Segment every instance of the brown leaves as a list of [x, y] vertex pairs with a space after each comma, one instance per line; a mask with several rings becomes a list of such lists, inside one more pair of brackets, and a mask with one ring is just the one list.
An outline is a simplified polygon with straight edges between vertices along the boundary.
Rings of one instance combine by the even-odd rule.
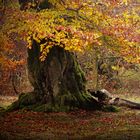
[[66, 136], [72, 137], [70, 136], [77, 137], [83, 137], [91, 135], [93, 135], [97, 136], [101, 134], [107, 133], [111, 131], [113, 132], [114, 131], [128, 127], [134, 126], [136, 127], [140, 126], [140, 118], [138, 113], [137, 115], [135, 111], [128, 110], [117, 113], [111, 113], [94, 111], [94, 112], [91, 111], [79, 110], [68, 113], [62, 113], [64, 112], [56, 113], [44, 113], [29, 111], [23, 110], [25, 111], [16, 111], [8, 114], [0, 120], [0, 132], [8, 132], [12, 134], [17, 135], [19, 134], [24, 136], [25, 137], [30, 133], [34, 134], [35, 136], [43, 133], [49, 136], [52, 135], [56, 137], [60, 136], [62, 137], [68, 135]]

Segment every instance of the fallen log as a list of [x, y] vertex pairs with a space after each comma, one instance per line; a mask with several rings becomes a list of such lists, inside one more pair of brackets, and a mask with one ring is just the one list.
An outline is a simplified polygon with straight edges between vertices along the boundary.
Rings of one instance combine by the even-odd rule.
[[106, 105], [112, 105], [119, 106], [123, 106], [134, 109], [140, 109], [140, 103], [133, 102], [128, 100], [117, 97], [113, 99], [113, 98], [112, 94], [108, 91], [104, 89], [96, 91], [95, 91], [92, 89], [88, 89], [88, 92], [98, 100], [101, 104]]
[[134, 109], [140, 109], [140, 103], [133, 102], [128, 100], [119, 98], [118, 97], [113, 100], [115, 101], [111, 103], [112, 105], [119, 106], [123, 106]]
[[100, 103], [104, 104], [108, 104], [109, 102], [112, 98], [112, 97], [111, 93], [104, 89], [96, 91], [95, 91], [92, 89], [88, 89], [88, 92], [93, 96], [97, 98]]

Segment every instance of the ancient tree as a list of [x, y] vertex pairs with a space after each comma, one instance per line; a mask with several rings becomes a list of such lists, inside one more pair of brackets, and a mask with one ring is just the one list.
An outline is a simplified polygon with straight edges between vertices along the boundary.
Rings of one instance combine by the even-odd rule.
[[[74, 36], [73, 31], [70, 27], [57, 26], [53, 33], [48, 33], [48, 37], [38, 38], [36, 34], [31, 33], [29, 41], [31, 46], [29, 46], [28, 51], [28, 57], [27, 62], [29, 79], [35, 90], [30, 93], [22, 93], [19, 97], [18, 101], [14, 102], [9, 108], [9, 110], [25, 108], [32, 109], [36, 111], [67, 111], [79, 108], [92, 109], [98, 109], [102, 107], [95, 98], [86, 90], [85, 86], [86, 82], [84, 74], [79, 65], [73, 52], [69, 51], [71, 46], [68, 46], [68, 51], [66, 48], [67, 42], [57, 41], [55, 35], [62, 35], [60, 39], [67, 39], [63, 41], [70, 40], [70, 36]], [[70, 42], [75, 44], [71, 47], [76, 50], [77, 45], [82, 40], [78, 37], [80, 41], [76, 37]], [[73, 20], [74, 17], [69, 17], [69, 15], [61, 15], [63, 16], [58, 18], [62, 18], [64, 21], [64, 17], [67, 22], [70, 22], [67, 20]], [[19, 9], [27, 10], [26, 7], [29, 4], [27, 3], [21, 3], [21, 8]], [[76, 41], [77, 39], [78, 43], [72, 41]]]
[[[98, 56], [100, 51], [105, 51], [109, 45], [109, 50], [115, 55], [121, 55], [124, 57], [128, 57], [127, 54], [123, 54], [122, 50], [130, 49], [126, 46], [131, 42], [126, 42], [125, 39], [120, 38], [116, 32], [110, 30], [116, 28], [111, 26], [115, 22], [115, 18], [111, 15], [109, 15], [109, 12], [105, 13], [104, 9], [107, 4], [102, 7], [100, 3], [93, 2], [89, 1], [85, 2], [79, 1], [65, 1], [61, 0], [57, 1], [46, 0], [38, 1], [34, 1], [30, 0], [25, 2], [26, 1], [19, 1], [20, 5], [20, 10], [13, 10], [16, 15], [14, 17], [17, 22], [14, 27], [20, 36], [26, 39], [27, 43], [28, 58], [27, 59], [28, 71], [29, 79], [34, 89], [31, 93], [22, 93], [17, 101], [12, 104], [8, 109], [9, 110], [19, 109], [23, 108], [30, 109], [37, 111], [67, 111], [79, 108], [90, 109], [100, 109], [104, 105], [97, 100], [87, 91], [85, 86], [86, 82], [84, 74], [79, 65], [76, 59], [75, 52], [82, 52], [93, 47], [98, 52]], [[4, 27], [12, 32], [7, 33], [11, 34], [13, 31], [15, 34], [15, 29], [13, 29], [13, 25]], [[9, 16], [9, 20], [13, 20], [13, 15], [8, 11]], [[125, 22], [123, 18], [119, 18], [121, 22]], [[118, 5], [114, 3], [114, 7]]]

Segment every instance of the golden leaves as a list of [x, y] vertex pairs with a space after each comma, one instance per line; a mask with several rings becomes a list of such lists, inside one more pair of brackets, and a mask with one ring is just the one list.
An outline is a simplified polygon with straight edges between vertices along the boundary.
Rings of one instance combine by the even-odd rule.
[[[76, 51], [81, 52], [89, 48], [89, 46], [103, 47], [106, 46], [113, 51], [118, 53], [124, 57], [135, 56], [134, 52], [137, 53], [136, 50], [131, 53], [128, 51], [130, 46], [132, 48], [139, 45], [138, 41], [139, 29], [137, 26], [139, 25], [139, 17], [137, 13], [139, 11], [136, 9], [132, 9], [132, 11], [124, 10], [123, 14], [116, 14], [115, 12], [113, 16], [112, 12], [113, 8], [120, 8], [121, 4], [127, 5], [129, 1], [128, 0], [118, 1], [100, 1], [96, 2], [81, 0], [74, 0], [70, 1], [68, 0], [64, 1], [65, 5], [61, 3], [58, 5], [59, 1], [55, 0], [48, 0], [51, 2], [58, 8], [56, 9], [46, 9], [36, 13], [32, 11], [22, 12], [16, 10], [8, 13], [7, 23], [3, 26], [3, 31], [8, 31], [10, 35], [11, 33], [16, 32], [23, 37], [26, 38], [27, 43], [27, 47], [31, 49], [32, 45], [32, 40], [34, 40], [40, 45], [40, 49], [41, 55], [40, 57], [41, 61], [45, 60], [51, 48], [55, 46], [64, 48], [65, 50], [72, 51]], [[107, 7], [109, 8], [107, 10], [101, 9]], [[102, 36], [108, 36], [104, 40]], [[59, 8], [63, 6], [65, 8]], [[127, 54], [124, 52], [129, 52]]]

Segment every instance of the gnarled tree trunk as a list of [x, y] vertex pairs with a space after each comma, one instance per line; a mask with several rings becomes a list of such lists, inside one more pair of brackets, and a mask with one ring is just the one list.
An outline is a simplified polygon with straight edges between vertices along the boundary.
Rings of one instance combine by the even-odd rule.
[[86, 91], [85, 87], [85, 83], [86, 83], [84, 75], [73, 54], [67, 51], [66, 51], [58, 46], [54, 46], [50, 51], [45, 61], [41, 62], [39, 58], [40, 56], [40, 49], [39, 44], [34, 41], [33, 40], [33, 44], [32, 49], [28, 49], [28, 63], [29, 79], [35, 90], [31, 93], [21, 94], [18, 101], [16, 103], [16, 108], [23, 108], [27, 107], [38, 111], [67, 111], [72, 110], [78, 108], [92, 109], [96, 109], [101, 107], [100, 105], [92, 95]]

